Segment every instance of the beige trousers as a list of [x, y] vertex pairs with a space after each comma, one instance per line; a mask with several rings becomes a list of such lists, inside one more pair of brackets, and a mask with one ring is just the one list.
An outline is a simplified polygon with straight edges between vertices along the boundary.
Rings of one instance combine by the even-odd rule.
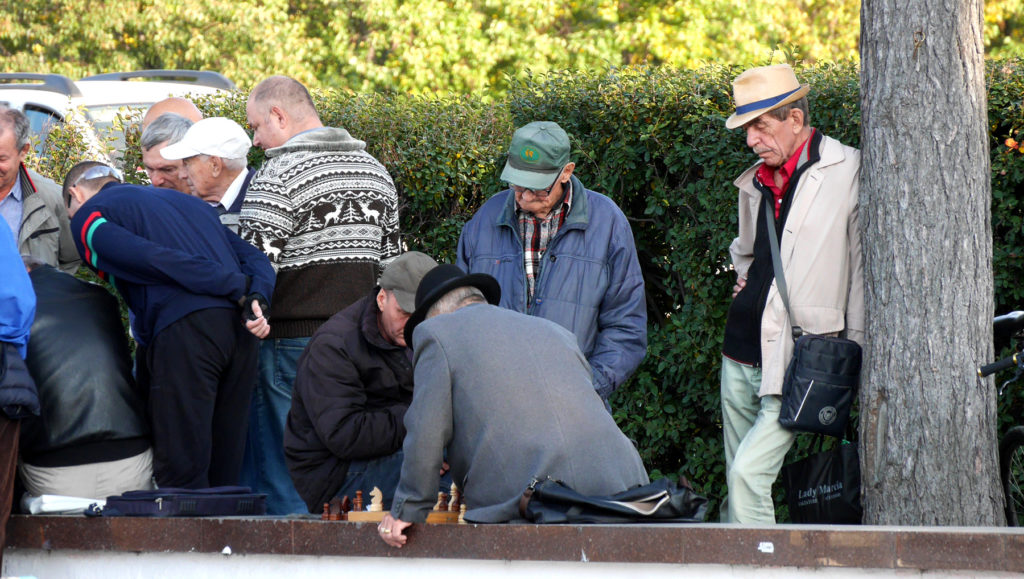
[[40, 496], [44, 494], [101, 499], [133, 490], [149, 490], [153, 488], [152, 475], [152, 450], [148, 448], [145, 452], [121, 460], [63, 467], [40, 467], [21, 462], [20, 467], [21, 475], [27, 492], [34, 496]]

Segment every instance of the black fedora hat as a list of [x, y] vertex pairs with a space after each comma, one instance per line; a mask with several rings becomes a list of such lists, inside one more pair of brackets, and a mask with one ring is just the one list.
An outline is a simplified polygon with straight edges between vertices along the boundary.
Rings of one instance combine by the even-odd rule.
[[412, 338], [415, 327], [424, 320], [429, 309], [442, 297], [450, 291], [459, 287], [470, 286], [479, 289], [490, 304], [497, 305], [500, 300], [501, 292], [499, 284], [495, 278], [487, 274], [467, 274], [457, 266], [449, 264], [442, 264], [434, 268], [423, 277], [417, 289], [415, 299], [415, 310], [408, 320], [404, 329], [404, 335], [407, 346], [412, 348]]

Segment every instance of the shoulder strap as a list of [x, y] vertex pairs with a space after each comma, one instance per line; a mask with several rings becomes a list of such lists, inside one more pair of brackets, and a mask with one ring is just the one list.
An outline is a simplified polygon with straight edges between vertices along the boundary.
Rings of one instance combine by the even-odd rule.
[[791, 321], [794, 339], [802, 335], [803, 331], [795, 322], [789, 304], [788, 293], [781, 261], [778, 237], [776, 230], [773, 207], [765, 196], [764, 210], [769, 239], [776, 282], [777, 287]]

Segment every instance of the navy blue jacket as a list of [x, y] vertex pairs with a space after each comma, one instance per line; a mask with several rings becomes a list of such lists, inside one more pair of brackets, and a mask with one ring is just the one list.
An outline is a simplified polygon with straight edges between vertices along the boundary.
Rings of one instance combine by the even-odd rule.
[[237, 308], [239, 299], [254, 291], [269, 299], [273, 294], [275, 275], [267, 256], [221, 225], [216, 210], [196, 197], [165, 188], [109, 183], [80, 207], [72, 220], [72, 230], [77, 248], [85, 263], [117, 288], [134, 314], [133, 329], [136, 339], [147, 345], [164, 328], [192, 312], [209, 308]]
[[501, 286], [500, 306], [553, 321], [573, 332], [581, 349], [592, 367], [594, 388], [604, 400], [632, 374], [645, 356], [647, 342], [645, 289], [631, 229], [624, 214], [608, 197], [589, 190], [575, 176], [571, 179], [573, 190], [572, 205], [563, 225], [549, 243], [536, 279], [533, 301], [527, 303], [523, 244], [515, 211], [515, 198], [509, 189], [486, 201], [463, 229], [458, 246], [458, 266], [470, 273], [487, 273], [496, 278]]

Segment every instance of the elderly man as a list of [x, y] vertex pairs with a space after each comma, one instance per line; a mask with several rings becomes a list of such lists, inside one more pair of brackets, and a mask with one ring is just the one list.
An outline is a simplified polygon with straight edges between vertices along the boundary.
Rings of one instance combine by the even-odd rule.
[[385, 167], [365, 151], [365, 143], [351, 137], [344, 129], [323, 126], [307, 89], [291, 78], [276, 76], [263, 80], [250, 94], [246, 111], [255, 144], [266, 150], [267, 160], [253, 178], [241, 210], [241, 236], [269, 256], [279, 276], [274, 300], [275, 320], [271, 337], [260, 345], [260, 379], [254, 397], [249, 441], [246, 452], [246, 483], [267, 495], [268, 514], [306, 512], [306, 506], [293, 487], [282, 450], [283, 429], [290, 406], [297, 359], [320, 324], [371, 291], [384, 266], [400, 253], [396, 189]]
[[284, 437], [284, 448], [293, 481], [310, 512], [320, 512], [322, 504], [337, 496], [353, 496], [360, 489], [367, 497], [374, 486], [381, 488], [385, 508], [391, 505], [402, 462], [401, 445], [406, 432], [402, 421], [413, 396], [413, 371], [410, 351], [404, 337], [404, 326], [414, 308], [415, 291], [423, 276], [437, 265], [433, 259], [421, 252], [407, 252], [392, 261], [382, 275], [378, 286], [366, 296], [332, 317], [317, 330], [299, 361], [291, 407]]
[[405, 415], [406, 434], [401, 477], [391, 511], [377, 528], [383, 541], [398, 548], [408, 541], [402, 531], [412, 523], [423, 523], [436, 500], [437, 474], [445, 448], [453, 479], [464, 493], [467, 521], [492, 523], [518, 519], [519, 499], [533, 478], [556, 477], [583, 494], [610, 495], [649, 482], [637, 451], [616, 425], [593, 388], [591, 369], [571, 333], [555, 323], [490, 305], [498, 303], [501, 291], [496, 280], [487, 274], [465, 274], [455, 265], [440, 265], [425, 276], [416, 294], [416, 308], [405, 329], [406, 340], [414, 343], [415, 387], [412, 403]]
[[247, 408], [255, 378], [257, 341], [269, 333], [267, 296], [273, 294], [274, 272], [265, 256], [218, 223], [216, 211], [198, 199], [165, 189], [121, 184], [119, 172], [95, 161], [76, 164], [65, 179], [76, 243], [87, 264], [115, 286], [133, 313], [133, 333], [139, 345], [136, 358], [140, 385], [148, 394], [153, 440], [155, 478], [158, 486], [196, 488], [238, 484], [247, 425]]
[[[795, 435], [778, 424], [783, 377], [794, 348], [791, 327], [797, 325], [814, 334], [840, 334], [861, 342], [864, 326], [861, 240], [858, 219], [859, 152], [824, 135], [810, 125], [806, 85], [801, 85], [788, 64], [750, 69], [734, 79], [735, 113], [725, 122], [728, 129], [743, 128], [747, 144], [760, 159], [734, 182], [739, 191], [738, 235], [729, 247], [737, 277], [725, 330], [721, 386], [728, 494], [723, 520], [744, 523], [773, 523], [775, 519], [771, 488]], [[799, 321], [790, 320], [776, 288], [766, 217], [772, 217], [779, 240], [791, 310]]]
[[183, 166], [182, 161], [165, 159], [161, 154], [162, 149], [178, 142], [184, 137], [189, 128], [193, 125], [193, 121], [174, 113], [165, 113], [152, 122], [142, 133], [140, 141], [142, 152], [143, 167], [153, 186], [172, 189], [187, 193], [191, 192], [187, 179], [181, 177]]
[[144, 402], [139, 395], [132, 374], [132, 361], [116, 298], [100, 285], [85, 282], [30, 258], [25, 258], [37, 304], [26, 362], [36, 383], [40, 400], [41, 415], [23, 421], [20, 438], [21, 476], [28, 494], [36, 496], [49, 494], [99, 498], [152, 487], [152, 453]]
[[30, 148], [29, 135], [29, 121], [21, 111], [0, 104], [0, 215], [13, 235], [20, 253], [33, 256], [45, 263], [69, 273], [76, 272], [80, 263], [70, 232], [68, 217], [62, 206], [60, 188], [56, 183], [25, 167], [24, 160]]
[[632, 231], [622, 211], [608, 197], [586, 189], [573, 173], [575, 165], [570, 159], [570, 140], [565, 132], [554, 122], [533, 122], [515, 131], [501, 178], [511, 187], [488, 200], [464, 227], [458, 245], [458, 265], [468, 272], [492, 274], [503, 288], [501, 306], [556, 322], [572, 332], [593, 369], [593, 386], [604, 401], [634, 372], [646, 353], [646, 308], [644, 284], [635, 248]]
[[170, 97], [152, 104], [142, 118], [140, 130], [144, 133], [148, 126], [162, 115], [170, 113], [179, 115], [193, 122], [197, 122], [203, 118], [203, 114], [192, 101], [182, 97]]
[[201, 120], [193, 124], [179, 142], [164, 147], [159, 154], [168, 161], [182, 161], [178, 177], [187, 181], [193, 195], [197, 196], [215, 208], [220, 216], [220, 221], [235, 233], [239, 232], [239, 215], [251, 179], [255, 170], [247, 170], [246, 159], [252, 143], [243, 128], [234, 121], [223, 117], [214, 117]]

